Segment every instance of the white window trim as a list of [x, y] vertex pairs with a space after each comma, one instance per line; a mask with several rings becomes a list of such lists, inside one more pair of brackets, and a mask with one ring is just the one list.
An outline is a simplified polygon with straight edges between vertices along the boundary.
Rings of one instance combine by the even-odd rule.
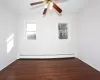
[[[27, 34], [25, 33], [30, 32], [37, 32], [35, 31], [27, 31], [27, 24], [37, 24], [35, 22], [31, 21], [25, 21], [24, 19], [24, 27], [25, 25], [24, 29], [25, 31], [24, 32], [25, 36], [24, 39], [27, 40], [28, 40], [27, 38]], [[32, 39], [28, 39], [30, 40]], [[35, 40], [34, 38], [33, 40]], [[36, 27], [37, 27], [37, 26], [36, 25]]]

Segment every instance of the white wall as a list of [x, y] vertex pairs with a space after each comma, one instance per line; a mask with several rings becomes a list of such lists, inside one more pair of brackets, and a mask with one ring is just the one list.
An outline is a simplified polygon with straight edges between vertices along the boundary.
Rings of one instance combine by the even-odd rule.
[[[34, 15], [25, 15], [20, 18], [18, 32], [18, 37], [19, 35], [18, 41], [19, 47], [18, 45], [19, 50], [18, 48], [18, 53], [21, 55], [46, 55], [61, 54], [76, 53], [76, 38], [77, 40], [76, 31], [76, 23], [75, 16], [76, 18], [75, 14], [64, 14], [61, 16], [56, 15], [58, 14], [47, 14], [44, 18], [41, 12], [41, 14], [36, 13], [38, 14]], [[25, 30], [24, 21], [31, 21], [37, 24], [37, 39], [35, 40], [26, 40], [25, 37]], [[58, 26], [57, 26], [59, 22], [63, 22], [68, 23], [69, 33], [69, 39], [67, 40], [62, 40], [58, 39]]]
[[[0, 70], [1, 70], [11, 63], [16, 60], [17, 53], [17, 49], [16, 51], [17, 48], [16, 43], [17, 45], [16, 40], [16, 31], [18, 19], [18, 16], [10, 10], [6, 4], [5, 0], [0, 0]], [[6, 41], [7, 39], [13, 32], [15, 36], [15, 42], [14, 47], [10, 53], [8, 55], [7, 52], [7, 45]]]
[[84, 10], [79, 13], [78, 16], [79, 18], [78, 25], [77, 29], [78, 28], [79, 45], [78, 49], [79, 51], [77, 55], [79, 58], [93, 67], [100, 71], [100, 0], [89, 0], [89, 2], [88, 6], [84, 8]]

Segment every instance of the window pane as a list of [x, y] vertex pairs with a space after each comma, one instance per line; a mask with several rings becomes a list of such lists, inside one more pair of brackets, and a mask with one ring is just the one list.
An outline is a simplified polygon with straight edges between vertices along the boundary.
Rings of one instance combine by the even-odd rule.
[[7, 53], [9, 53], [13, 47], [14, 45], [14, 40], [12, 38], [7, 44]]
[[36, 31], [36, 24], [27, 24], [27, 31]]
[[35, 39], [36, 39], [36, 32], [29, 32], [25, 33], [27, 34], [27, 39], [31, 39], [29, 40], [33, 39], [32, 40]]
[[66, 23], [61, 23], [59, 24], [58, 25], [59, 35], [59, 39], [68, 39], [68, 28]]

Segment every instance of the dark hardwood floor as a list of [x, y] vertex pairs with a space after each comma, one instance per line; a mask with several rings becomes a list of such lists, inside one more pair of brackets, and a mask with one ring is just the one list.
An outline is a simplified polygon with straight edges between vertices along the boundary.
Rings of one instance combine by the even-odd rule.
[[74, 58], [76, 59], [58, 59], [42, 60], [18, 60], [16, 61], [12, 64], [2, 71], [0, 73], [0, 80], [100, 80], [100, 72], [97, 71], [89, 66], [78, 59]]

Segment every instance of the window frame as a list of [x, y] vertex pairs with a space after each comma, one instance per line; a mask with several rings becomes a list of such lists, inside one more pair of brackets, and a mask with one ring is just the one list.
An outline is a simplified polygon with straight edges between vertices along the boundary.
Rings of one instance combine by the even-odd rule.
[[[36, 39], [28, 39], [27, 32], [32, 32], [36, 33], [36, 31], [27, 31], [27, 24], [35, 24], [36, 26], [36, 23], [34, 22], [26, 22], [25, 20], [25, 39], [28, 40], [36, 40], [37, 38], [36, 36]], [[37, 25], [36, 28], [37, 30]], [[36, 34], [35, 33], [35, 35], [36, 35]]]

